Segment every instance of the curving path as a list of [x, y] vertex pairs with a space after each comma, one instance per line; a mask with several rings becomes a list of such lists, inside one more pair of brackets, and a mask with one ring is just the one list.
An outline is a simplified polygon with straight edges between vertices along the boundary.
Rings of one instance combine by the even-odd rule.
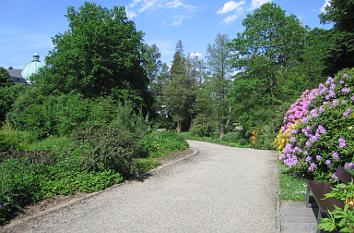
[[82, 202], [26, 223], [16, 232], [57, 233], [66, 232], [81, 233], [120, 233], [151, 233], [172, 233], [176, 232], [185, 233], [206, 233], [210, 232], [223, 233], [268, 233], [279, 232], [277, 204], [277, 168], [276, 157], [272, 152], [228, 147], [203, 142], [189, 141], [191, 146], [198, 149], [200, 153], [190, 158], [163, 169], [159, 171], [143, 182], [129, 182], [90, 198]]

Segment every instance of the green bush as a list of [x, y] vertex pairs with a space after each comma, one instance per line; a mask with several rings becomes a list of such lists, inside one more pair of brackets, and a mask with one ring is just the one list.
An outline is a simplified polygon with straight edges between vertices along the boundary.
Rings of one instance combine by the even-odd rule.
[[180, 135], [174, 132], [169, 131], [165, 131], [157, 132], [159, 131], [155, 131], [149, 134], [140, 141], [140, 143], [147, 152], [149, 157], [155, 158], [156, 157], [162, 157], [167, 155], [171, 153], [172, 152], [184, 150], [188, 148], [188, 144], [182, 135]]
[[117, 171], [126, 178], [133, 175], [133, 158], [143, 157], [145, 153], [138, 144], [136, 138], [128, 131], [120, 129], [111, 124], [112, 125], [94, 125], [86, 129], [76, 132], [74, 136], [77, 140], [81, 142], [80, 148], [81, 148], [82, 165], [86, 170], [93, 171], [99, 171], [107, 169], [111, 169]]
[[218, 134], [218, 128], [217, 124], [212, 118], [203, 116], [197, 116], [193, 121], [190, 129], [190, 133], [195, 136], [204, 137], [212, 137]]
[[22, 150], [29, 144], [33, 142], [38, 139], [30, 132], [28, 131], [20, 131], [7, 126], [5, 126], [0, 129], [0, 151], [6, 151], [10, 149], [21, 150]]
[[0, 122], [1, 122], [5, 121], [6, 115], [12, 108], [13, 103], [14, 103], [18, 96], [26, 90], [27, 86], [22, 84], [15, 84], [17, 85], [1, 86], [0, 84]]
[[249, 144], [247, 139], [246, 139], [244, 134], [241, 132], [227, 132], [222, 139], [222, 141], [226, 142], [237, 143], [241, 145], [245, 145]]
[[134, 160], [134, 165], [135, 173], [138, 177], [145, 174], [147, 172], [155, 168], [160, 165], [160, 162], [153, 158], [140, 158]]
[[277, 128], [272, 125], [270, 123], [269, 125], [265, 125], [259, 128], [257, 132], [257, 137], [256, 141], [255, 148], [260, 149], [268, 150], [272, 150], [274, 149], [274, 145], [273, 143], [275, 138], [277, 134], [278, 133], [274, 130]]
[[38, 165], [31, 164], [28, 159], [24, 158], [10, 158], [0, 163], [0, 225], [2, 224], [17, 211], [22, 207], [35, 201], [36, 201], [35, 194], [39, 189], [39, 181], [35, 175], [37, 172]]

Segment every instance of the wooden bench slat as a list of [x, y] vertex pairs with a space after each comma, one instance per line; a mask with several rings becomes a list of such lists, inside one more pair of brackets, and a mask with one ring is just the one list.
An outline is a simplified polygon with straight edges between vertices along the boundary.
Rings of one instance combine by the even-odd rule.
[[333, 211], [335, 208], [336, 205], [340, 208], [344, 208], [344, 202], [336, 199], [330, 198], [323, 199], [325, 198], [325, 194], [329, 193], [331, 190], [330, 184], [323, 182], [311, 180], [307, 182], [310, 189], [313, 194], [313, 196], [318, 205], [321, 210], [321, 212], [326, 213], [329, 211]]

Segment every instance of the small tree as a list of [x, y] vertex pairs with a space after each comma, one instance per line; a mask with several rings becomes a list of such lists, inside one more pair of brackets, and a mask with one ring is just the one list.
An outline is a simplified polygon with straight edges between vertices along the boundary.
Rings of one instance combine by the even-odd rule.
[[230, 60], [231, 56], [230, 50], [228, 46], [229, 41], [226, 34], [218, 34], [215, 40], [214, 44], [208, 46], [208, 54], [207, 58], [211, 75], [210, 79], [212, 87], [211, 89], [213, 94], [214, 104], [214, 110], [216, 113], [217, 120], [219, 127], [219, 133], [221, 139], [224, 135], [225, 131], [225, 126], [229, 120], [230, 113], [228, 99], [228, 95], [231, 84], [232, 68], [230, 64]]
[[168, 113], [172, 116], [173, 120], [176, 124], [176, 131], [180, 132], [182, 128], [182, 122], [190, 117], [192, 110], [195, 97], [194, 83], [192, 79], [188, 76], [186, 63], [186, 59], [183, 53], [183, 46], [181, 41], [179, 41], [176, 46], [176, 50], [172, 64], [171, 69], [170, 75], [170, 79], [166, 83], [163, 88], [163, 97]]

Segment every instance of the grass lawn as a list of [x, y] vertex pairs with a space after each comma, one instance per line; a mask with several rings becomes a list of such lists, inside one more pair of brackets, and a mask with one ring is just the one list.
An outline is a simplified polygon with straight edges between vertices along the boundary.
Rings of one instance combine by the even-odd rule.
[[295, 177], [290, 174], [289, 174], [287, 169], [284, 165], [280, 165], [280, 177], [279, 175], [280, 183], [280, 195], [279, 193], [280, 200], [306, 201], [305, 200], [306, 196], [306, 186], [305, 181], [306, 180]]

